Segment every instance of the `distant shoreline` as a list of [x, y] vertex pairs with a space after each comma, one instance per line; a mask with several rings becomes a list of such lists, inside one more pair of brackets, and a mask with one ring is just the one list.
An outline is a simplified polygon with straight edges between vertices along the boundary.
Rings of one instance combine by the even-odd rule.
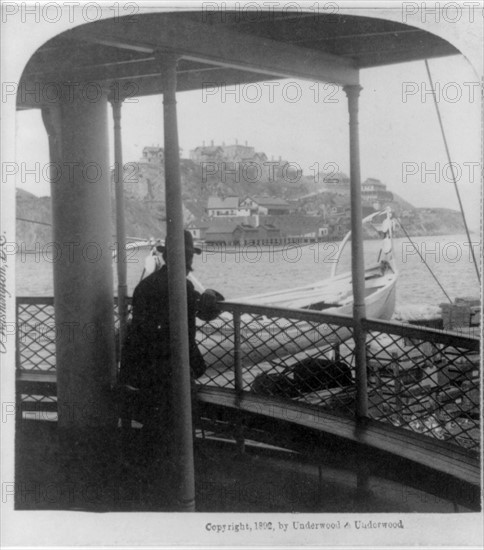
[[[266, 244], [259, 243], [236, 245], [226, 245], [222, 243], [215, 243], [209, 244], [202, 242], [195, 243], [202, 249], [202, 253], [214, 253], [222, 251], [226, 253], [235, 253], [249, 250], [258, 251], [265, 253], [274, 253], [288, 250], [297, 247], [308, 247], [315, 244], [336, 243], [341, 243], [343, 239], [333, 239], [328, 239], [312, 240], [309, 242], [293, 242]], [[44, 243], [35, 243], [39, 245], [35, 250], [28, 248], [15, 250], [14, 256], [32, 255], [44, 255], [48, 253], [52, 253], [52, 241], [47, 241]], [[407, 229], [410, 237], [439, 237], [463, 235], [466, 236], [465, 231], [459, 232], [438, 232], [421, 234], [419, 233], [413, 233]], [[135, 249], [140, 250], [145, 249], [149, 251], [153, 245], [147, 243], [127, 243], [130, 249]], [[377, 236], [365, 236], [363, 241], [374, 241], [380, 238]], [[406, 235], [397, 235], [392, 239], [406, 239]], [[26, 244], [21, 241], [16, 241], [17, 245], [22, 244]], [[476, 231], [470, 231], [471, 235], [476, 235]], [[48, 247], [49, 251], [43, 250]], [[45, 261], [50, 261], [47, 257]]]

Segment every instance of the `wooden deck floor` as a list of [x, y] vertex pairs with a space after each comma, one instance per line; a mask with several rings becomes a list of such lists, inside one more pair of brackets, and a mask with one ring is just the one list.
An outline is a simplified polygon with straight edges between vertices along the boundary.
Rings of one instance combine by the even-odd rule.
[[[354, 472], [337, 464], [321, 464], [319, 468], [314, 463], [302, 461], [297, 454], [268, 451], [262, 447], [248, 448], [243, 458], [238, 455], [234, 445], [222, 441], [197, 440], [195, 447], [196, 501], [198, 512], [309, 512], [331, 513], [344, 512], [396, 512], [445, 513], [468, 512], [472, 509], [415, 489], [377, 477], [372, 478], [370, 490], [362, 500], [356, 493], [356, 480]], [[156, 511], [170, 511], [175, 510], [169, 480], [168, 468], [156, 467], [139, 453], [139, 430], [133, 430], [132, 452], [122, 460], [115, 460], [117, 448], [108, 447], [105, 454], [96, 454], [95, 463], [86, 464], [79, 456], [62, 448], [56, 422], [24, 421], [18, 430], [16, 439], [15, 504], [17, 510], [64, 510], [97, 512]]]

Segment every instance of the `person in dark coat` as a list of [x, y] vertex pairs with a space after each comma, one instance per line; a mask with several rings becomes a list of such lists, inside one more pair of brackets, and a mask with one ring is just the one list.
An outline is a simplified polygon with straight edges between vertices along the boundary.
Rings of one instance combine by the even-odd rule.
[[[141, 281], [134, 290], [132, 301], [132, 320], [128, 330], [124, 348], [120, 379], [121, 383], [139, 389], [139, 404], [135, 419], [140, 421], [148, 438], [169, 438], [173, 414], [177, 414], [172, 400], [172, 368], [170, 360], [169, 294], [168, 283], [167, 250], [163, 245], [157, 249], [162, 252], [165, 265]], [[189, 356], [192, 381], [192, 394], [194, 387], [193, 380], [201, 376], [206, 370], [205, 362], [196, 342], [196, 317], [206, 321], [214, 319], [220, 311], [216, 303], [224, 297], [214, 290], [207, 290], [202, 294], [195, 290], [193, 283], [187, 279], [187, 301], [188, 323]], [[193, 256], [202, 252], [193, 243], [192, 235], [185, 230], [185, 254], [187, 274], [192, 270]]]

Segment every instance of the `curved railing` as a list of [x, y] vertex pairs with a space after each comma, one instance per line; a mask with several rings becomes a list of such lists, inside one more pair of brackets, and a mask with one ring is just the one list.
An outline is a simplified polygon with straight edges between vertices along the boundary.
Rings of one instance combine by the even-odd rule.
[[[222, 306], [232, 317], [221, 326], [217, 320], [211, 330], [203, 329], [200, 346], [212, 360], [213, 367], [199, 381], [201, 385], [232, 389], [238, 393], [245, 391], [292, 400], [338, 414], [353, 417], [355, 413], [356, 372], [354, 365], [352, 332], [354, 320], [350, 317], [305, 310], [289, 310], [229, 302]], [[385, 321], [364, 320], [364, 328], [367, 332], [367, 383], [361, 388], [367, 395], [370, 418], [396, 426], [465, 448], [477, 454], [480, 446], [479, 401], [479, 340], [437, 330]], [[327, 375], [318, 374], [318, 370], [327, 370]]]
[[[243, 446], [245, 440], [260, 440], [267, 444], [281, 447], [285, 434], [284, 424], [344, 437], [366, 446], [377, 446], [395, 456], [409, 454], [430, 468], [436, 467], [441, 456], [452, 457], [454, 466], [445, 459], [438, 468], [451, 471], [457, 462], [464, 464], [463, 477], [478, 480], [478, 460], [480, 445], [480, 396], [479, 339], [446, 332], [387, 321], [363, 320], [363, 327], [367, 334], [367, 378], [364, 384], [357, 380], [352, 339], [354, 323], [351, 317], [308, 310], [297, 310], [224, 302], [220, 318], [208, 323], [200, 323], [198, 329], [199, 346], [209, 365], [207, 371], [198, 381], [200, 399], [210, 406], [202, 408], [205, 428], [215, 434], [220, 430]], [[17, 298], [17, 373], [55, 374], [55, 322], [52, 298]], [[370, 430], [361, 431], [362, 419], [356, 417], [356, 387], [359, 382], [359, 391], [366, 392]], [[32, 398], [38, 403], [45, 398], [52, 410], [55, 397], [35, 395], [35, 384], [27, 391], [18, 391], [18, 399], [25, 403]], [[223, 408], [231, 410], [230, 421], [220, 421], [219, 412]], [[253, 423], [247, 421], [255, 415], [264, 421]], [[469, 462], [471, 475], [465, 472]], [[280, 415], [274, 413], [274, 402]], [[312, 425], [308, 418], [316, 419]]]
[[[199, 327], [199, 344], [210, 366], [207, 372], [199, 381], [199, 385], [233, 389], [237, 392], [250, 391], [317, 406], [329, 412], [353, 416], [356, 377], [352, 344], [353, 318], [307, 310], [295, 310], [227, 302], [222, 305], [223, 317]], [[367, 332], [368, 381], [364, 389], [367, 393], [371, 418], [461, 446], [477, 453], [480, 445], [479, 400], [479, 340], [442, 331], [387, 321], [364, 320], [364, 328]], [[17, 370], [33, 372], [55, 372], [55, 326], [53, 298], [23, 297], [17, 299]], [[323, 380], [317, 371], [339, 360], [340, 369], [332, 369]]]

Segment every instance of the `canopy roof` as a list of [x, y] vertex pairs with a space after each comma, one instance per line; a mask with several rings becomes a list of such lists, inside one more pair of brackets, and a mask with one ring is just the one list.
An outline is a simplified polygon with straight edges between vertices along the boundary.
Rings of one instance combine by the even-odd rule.
[[[236, 12], [211, 13], [205, 12], [150, 13], [103, 20], [85, 24], [58, 35], [38, 49], [25, 68], [21, 82], [28, 91], [38, 84], [99, 82], [128, 97], [163, 93], [157, 53], [176, 52], [182, 54], [178, 67], [178, 90], [183, 91], [224, 84], [244, 83], [281, 78], [299, 78], [345, 85], [359, 84], [359, 69], [432, 57], [459, 54], [458, 49], [434, 34], [401, 23], [375, 18], [335, 14], [256, 12], [252, 14]], [[34, 94], [18, 93], [18, 108], [40, 107]]]

